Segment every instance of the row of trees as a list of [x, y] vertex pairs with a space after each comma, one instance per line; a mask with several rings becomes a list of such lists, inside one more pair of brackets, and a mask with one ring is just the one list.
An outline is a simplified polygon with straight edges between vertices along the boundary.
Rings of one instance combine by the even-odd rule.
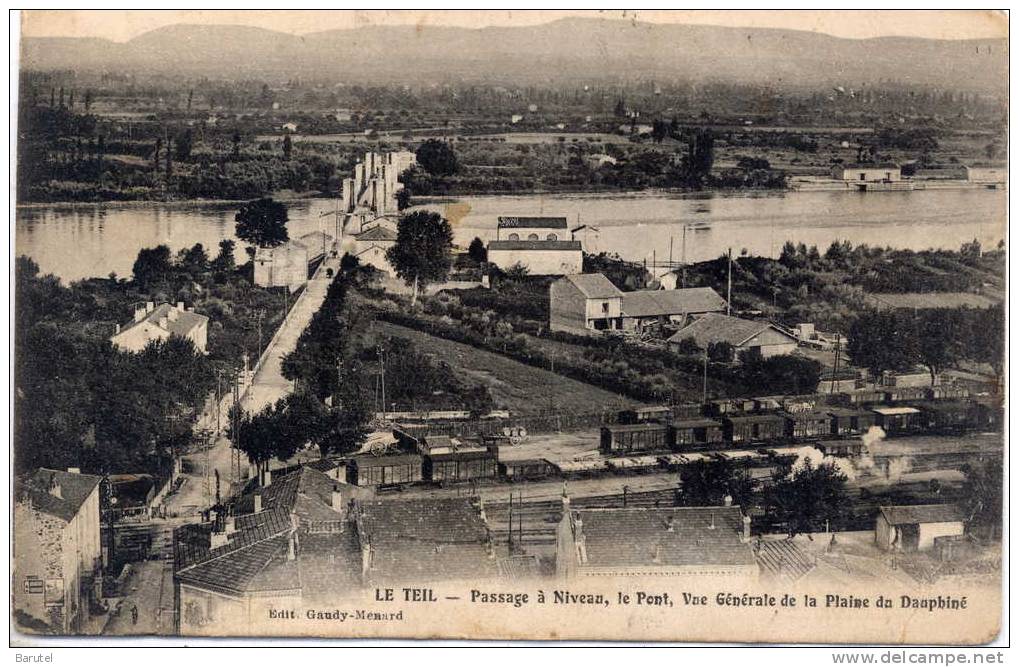
[[907, 370], [921, 364], [928, 368], [933, 382], [939, 372], [964, 360], [987, 363], [999, 374], [1003, 372], [1005, 323], [1003, 305], [987, 309], [949, 308], [916, 311], [904, 310], [873, 311], [862, 314], [849, 330], [848, 352], [854, 364], [865, 367], [878, 374], [884, 371]]

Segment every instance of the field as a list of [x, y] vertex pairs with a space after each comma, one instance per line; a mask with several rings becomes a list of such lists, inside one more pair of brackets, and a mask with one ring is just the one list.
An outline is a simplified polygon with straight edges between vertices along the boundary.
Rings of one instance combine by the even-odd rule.
[[551, 408], [567, 413], [587, 413], [630, 406], [637, 402], [626, 397], [479, 349], [467, 345], [435, 337], [410, 329], [377, 320], [375, 324], [383, 333], [410, 339], [421, 352], [433, 354], [451, 366], [467, 380], [485, 385], [489, 388], [498, 407], [516, 414], [536, 414], [546, 412]]

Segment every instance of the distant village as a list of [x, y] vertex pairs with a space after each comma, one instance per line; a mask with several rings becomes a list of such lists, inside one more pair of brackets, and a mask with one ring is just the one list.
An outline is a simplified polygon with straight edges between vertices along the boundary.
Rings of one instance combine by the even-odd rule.
[[[417, 162], [414, 152], [367, 152], [344, 181], [328, 227], [252, 253], [253, 282], [295, 296], [291, 309], [235, 396], [219, 394], [202, 419], [214, 444], [177, 459], [167, 480], [127, 472], [39, 469], [16, 481], [14, 605], [21, 628], [64, 634], [131, 633], [140, 621], [151, 633], [212, 634], [224, 623], [257, 625], [262, 603], [314, 607], [385, 584], [441, 582], [595, 581], [606, 577], [713, 578], [766, 584], [889, 581], [920, 588], [934, 581], [980, 581], [998, 572], [997, 531], [966, 498], [965, 464], [1001, 458], [1002, 391], [997, 377], [954, 368], [873, 374], [851, 364], [845, 331], [822, 331], [809, 321], [790, 327], [733, 307], [731, 255], [727, 288], [686, 285], [686, 265], [643, 267], [640, 287], [624, 289], [603, 272], [585, 270], [586, 257], [600, 230], [589, 224], [570, 225], [566, 217], [507, 211], [483, 246], [485, 271], [421, 283], [422, 295], [489, 289], [515, 275], [541, 279], [548, 306], [534, 340], [547, 342], [552, 376], [560, 343], [597, 355], [617, 344], [685, 362], [695, 400], [591, 404], [583, 415], [555, 409], [556, 395], [573, 391], [564, 376], [531, 400], [550, 403], [541, 415], [521, 415], [498, 406], [476, 415], [467, 410], [396, 410], [385, 402], [385, 368], [368, 434], [355, 452], [323, 457], [306, 450], [288, 459], [245, 460], [228, 442], [226, 413], [234, 406], [260, 408], [294, 389], [277, 369], [333, 286], [356, 271], [369, 276], [359, 287], [366, 300], [396, 299], [403, 314], [416, 312], [419, 285], [392, 262], [405, 230], [400, 175]], [[712, 364], [757, 363], [790, 358], [824, 359], [830, 370], [817, 386], [759, 396], [722, 396], [708, 385]], [[187, 304], [149, 301], [139, 305], [108, 337], [116, 348], [139, 353], [154, 341], [188, 339], [204, 355], [212, 322]], [[837, 529], [827, 515], [775, 519], [747, 491], [779, 474], [791, 488], [819, 470], [834, 478], [847, 505]], [[831, 178], [869, 191], [906, 187], [897, 164], [837, 166]], [[871, 294], [877, 311], [924, 310], [956, 297], [977, 310], [995, 305], [980, 294]], [[202, 502], [183, 506], [172, 499], [203, 483]], [[210, 459], [221, 446], [230, 464], [211, 471]], [[145, 592], [132, 583], [132, 570], [151, 573]], [[996, 182], [997, 174], [968, 170], [967, 178]], [[724, 483], [718, 488], [696, 488], [713, 474]], [[455, 264], [468, 250], [454, 248]]]

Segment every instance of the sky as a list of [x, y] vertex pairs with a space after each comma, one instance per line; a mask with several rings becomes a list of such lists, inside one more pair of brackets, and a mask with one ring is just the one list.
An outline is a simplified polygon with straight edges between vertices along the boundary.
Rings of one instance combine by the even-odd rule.
[[466, 27], [533, 25], [571, 16], [586, 16], [660, 23], [708, 24], [734, 27], [785, 28], [809, 30], [846, 38], [868, 38], [892, 35], [944, 39], [1007, 37], [1008, 21], [1001, 13], [983, 10], [897, 11], [727, 10], [670, 11], [666, 10], [606, 10], [590, 11], [568, 10], [424, 10], [342, 11], [307, 10], [299, 11], [185, 10], [109, 10], [31, 10], [22, 12], [22, 31], [25, 36], [96, 37], [122, 42], [154, 29], [173, 24], [229, 24], [253, 26], [297, 34], [356, 27], [368, 24], [424, 24]]

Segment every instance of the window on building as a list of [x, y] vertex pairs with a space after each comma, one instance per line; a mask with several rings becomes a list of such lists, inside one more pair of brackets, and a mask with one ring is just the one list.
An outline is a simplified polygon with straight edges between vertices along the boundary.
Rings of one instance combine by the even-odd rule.
[[609, 311], [609, 304], [607, 301], [602, 303], [602, 312], [604, 313], [608, 313]]
[[863, 172], [861, 172], [860, 175], [860, 180], [866, 180], [866, 174]]
[[536, 241], [540, 239], [536, 233], [533, 233], [528, 236], [528, 240], [532, 241]]
[[515, 233], [511, 233], [508, 238], [512, 241], [517, 241], [520, 239], [519, 235]]
[[557, 235], [555, 233], [551, 233], [547, 235], [547, 240], [550, 241], [557, 241], [558, 239]]

